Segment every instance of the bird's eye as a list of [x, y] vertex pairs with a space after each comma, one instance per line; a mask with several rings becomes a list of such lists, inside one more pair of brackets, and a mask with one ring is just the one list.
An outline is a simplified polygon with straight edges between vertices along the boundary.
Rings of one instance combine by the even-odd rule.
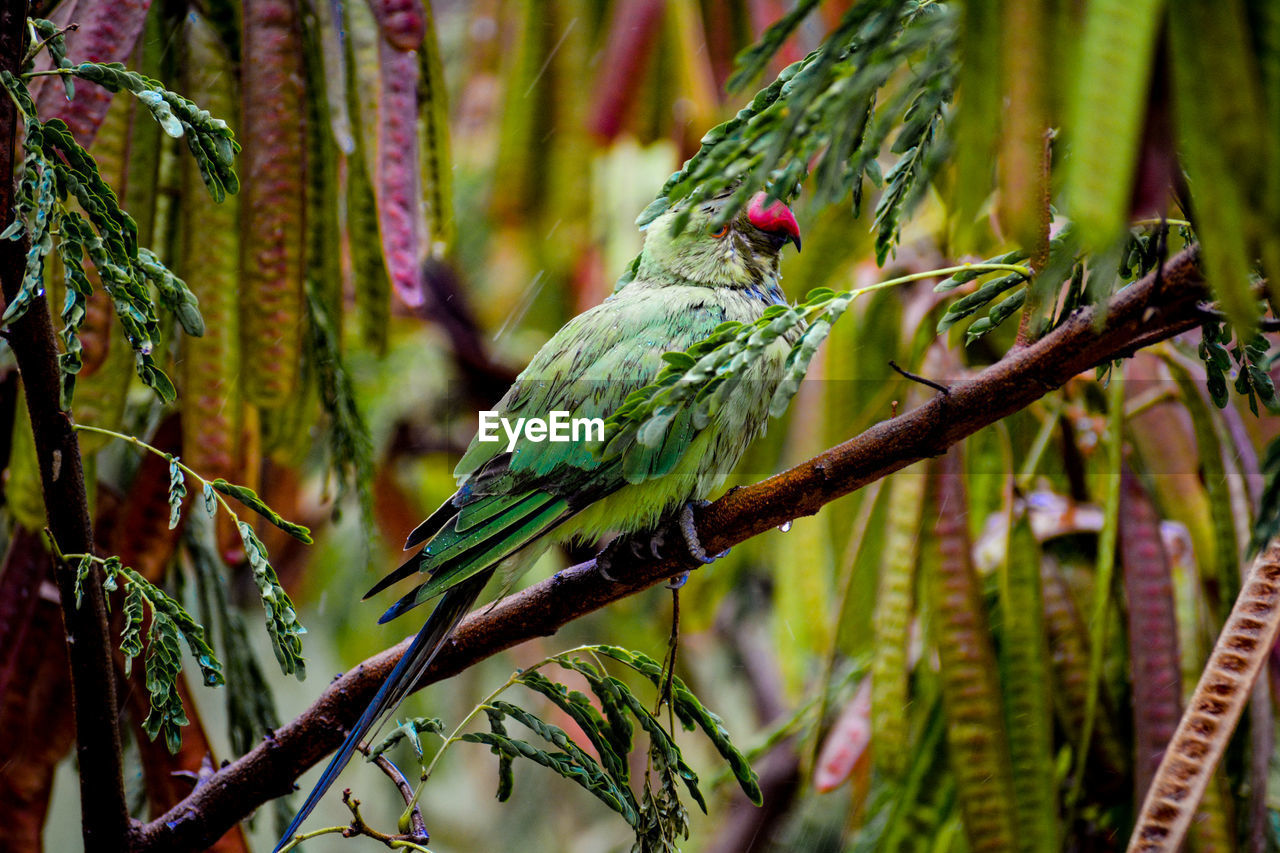
[[719, 228], [711, 231], [711, 236], [715, 238], [723, 238], [729, 232], [729, 225], [726, 223]]

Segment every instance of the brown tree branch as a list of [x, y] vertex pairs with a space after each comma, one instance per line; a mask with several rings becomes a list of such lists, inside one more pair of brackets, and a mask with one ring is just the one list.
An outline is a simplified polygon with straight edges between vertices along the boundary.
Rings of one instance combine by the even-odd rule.
[[[1003, 360], [908, 413], [876, 425], [859, 436], [768, 480], [730, 492], [700, 513], [701, 540], [710, 553], [720, 551], [798, 516], [812, 514], [825, 504], [920, 459], [941, 454], [954, 443], [1024, 407], [1097, 364], [1133, 353], [1139, 345], [1165, 339], [1199, 324], [1196, 303], [1206, 296], [1194, 249], [1173, 258], [1164, 271], [1157, 305], [1154, 275], [1125, 288], [1110, 301], [1106, 324], [1099, 324], [1095, 309], [1081, 309], [1037, 342], [1010, 352]], [[403, 651], [407, 642], [374, 656], [334, 681], [308, 710], [237, 761], [224, 768], [179, 805], [143, 829], [139, 850], [175, 852], [200, 849], [258, 806], [291, 790], [298, 775], [336, 748]], [[552, 634], [569, 621], [696, 566], [683, 556], [648, 563], [620, 548], [609, 571], [624, 582], [606, 580], [589, 560], [470, 615], [424, 677], [423, 685], [447, 678], [496, 653], [531, 638]]]
[[[101, 577], [91, 572], [83, 585], [83, 602], [77, 607], [75, 568], [59, 564], [54, 570], [61, 601], [71, 673], [82, 806], [82, 832], [86, 850], [123, 850], [129, 846], [130, 823], [123, 788], [118, 709]], [[78, 444], [69, 415], [60, 409], [58, 353], [46, 299], [36, 299], [21, 318], [11, 323], [5, 331], [22, 379], [34, 436], [49, 529], [65, 552], [92, 553], [93, 536]], [[9, 226], [15, 215], [15, 168], [18, 113], [13, 99], [0, 96], [0, 229]], [[27, 0], [5, 0], [0, 6], [0, 68], [18, 74], [26, 39]], [[17, 296], [23, 279], [27, 241], [0, 240], [0, 284], [7, 304]]]

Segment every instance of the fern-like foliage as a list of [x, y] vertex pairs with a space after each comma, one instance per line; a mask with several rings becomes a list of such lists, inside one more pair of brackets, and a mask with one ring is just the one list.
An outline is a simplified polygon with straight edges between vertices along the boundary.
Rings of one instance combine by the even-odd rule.
[[205, 637], [204, 630], [180, 603], [115, 557], [103, 558], [80, 554], [76, 580], [76, 599], [79, 606], [83, 582], [95, 565], [100, 565], [104, 575], [103, 588], [110, 592], [122, 587], [125, 591], [123, 613], [126, 621], [121, 633], [121, 650], [124, 654], [126, 675], [130, 672], [133, 660], [143, 654], [144, 616], [149, 610], [150, 622], [145, 631], [145, 680], [150, 700], [150, 710], [143, 722], [143, 730], [153, 739], [163, 733], [169, 752], [177, 752], [181, 744], [181, 727], [188, 723], [177, 687], [177, 679], [182, 669], [181, 645], [183, 641], [196, 661], [206, 685], [215, 686], [225, 684], [221, 664]]
[[99, 63], [87, 62], [71, 66], [65, 72], [101, 86], [111, 92], [128, 91], [148, 108], [165, 133], [176, 138], [185, 138], [200, 171], [202, 179], [214, 200], [220, 202], [229, 194], [238, 193], [240, 184], [234, 169], [235, 156], [241, 149], [227, 124], [184, 97], [165, 88], [160, 82], [128, 69], [119, 63]]
[[[783, 201], [791, 199], [809, 177], [817, 203], [831, 203], [847, 197], [858, 211], [867, 181], [879, 189], [872, 221], [878, 263], [884, 264], [897, 247], [900, 231], [956, 144], [951, 127], [957, 117], [952, 102], [960, 77], [958, 5], [907, 0], [855, 3], [817, 50], [785, 69], [730, 120], [707, 132], [697, 153], [672, 175], [637, 221], [642, 227], [674, 207], [686, 210], [726, 191], [733, 193], [720, 215], [722, 222], [733, 216], [751, 195], [762, 190]], [[963, 320], [967, 344], [992, 333], [1028, 305], [1037, 306], [1029, 328], [1033, 337], [1044, 334], [1081, 306], [1101, 304], [1119, 288], [1153, 271], [1169, 253], [1170, 229], [1166, 223], [1136, 225], [1106, 248], [1080, 239], [1073, 222], [1051, 210], [1055, 220], [1048, 256], [1039, 269], [991, 275], [950, 303], [937, 327], [940, 334]], [[669, 367], [655, 384], [634, 396], [613, 421], [618, 427], [638, 413], [649, 425], [641, 443], [656, 440], [687, 396], [696, 398], [704, 414], [711, 387], [732, 388], [735, 358], [748, 350], [745, 339], [728, 342], [740, 330], [724, 327], [684, 356], [669, 355]], [[801, 1], [740, 56], [731, 90], [753, 80], [818, 4]], [[1235, 383], [1255, 408], [1271, 399], [1261, 346], [1246, 329], [1251, 344], [1235, 348]], [[1211, 281], [1232, 318], [1259, 314], [1239, 308], [1241, 281]], [[966, 102], [968, 127], [1000, 122], [1000, 115], [980, 114], [981, 92]], [[802, 349], [796, 348], [787, 390], [808, 363]], [[1230, 362], [1209, 368], [1212, 387], [1223, 388]], [[1186, 221], [1176, 227], [1182, 246], [1198, 240]], [[826, 333], [823, 320], [803, 344], [815, 346]], [[1029, 249], [1011, 251], [991, 261], [1028, 258]], [[634, 262], [617, 283], [620, 289], [636, 275]], [[792, 315], [775, 314], [767, 319], [783, 326]], [[944, 291], [978, 277], [946, 281]], [[642, 397], [662, 395], [657, 405], [641, 404]], [[983, 192], [990, 182], [969, 182]], [[685, 386], [706, 383], [696, 392]]]
[[[1225, 408], [1229, 399], [1228, 386], [1234, 387], [1237, 393], [1245, 397], [1254, 416], [1259, 414], [1259, 402], [1272, 412], [1280, 408], [1280, 402], [1277, 398], [1275, 386], [1269, 372], [1276, 355], [1270, 352], [1270, 341], [1261, 333], [1255, 334], [1246, 341], [1241, 341], [1236, 333], [1236, 344], [1232, 347], [1233, 329], [1223, 321], [1210, 319], [1203, 324], [1199, 354], [1206, 371], [1206, 382], [1212, 401], [1220, 408]], [[1235, 379], [1231, 382], [1230, 373], [1235, 370]]]
[[339, 336], [332, 318], [313, 287], [309, 285], [307, 297], [311, 334], [309, 344], [311, 363], [315, 365], [324, 411], [329, 415], [328, 438], [330, 466], [338, 482], [338, 493], [335, 506], [341, 505], [344, 497], [352, 491], [356, 494], [366, 535], [373, 530], [373, 502], [371, 486], [373, 478], [373, 447], [367, 424], [356, 403], [354, 386], [341, 353]]
[[187, 334], [201, 336], [205, 328], [196, 297], [151, 251], [138, 245], [138, 228], [100, 174], [96, 164], [61, 119], [41, 120], [26, 84], [35, 75], [59, 74], [71, 96], [75, 77], [115, 91], [128, 90], [143, 102], [168, 135], [186, 138], [210, 192], [218, 201], [239, 189], [233, 162], [239, 147], [226, 124], [153, 80], [117, 64], [73, 63], [67, 56], [63, 36], [50, 22], [35, 18], [29, 23], [56, 66], [50, 71], [33, 71], [34, 49], [19, 75], [0, 71], [0, 82], [18, 107], [24, 120], [23, 167], [16, 198], [15, 220], [0, 238], [26, 239], [29, 247], [22, 285], [0, 319], [5, 324], [22, 316], [34, 300], [44, 296], [44, 262], [55, 249], [64, 269], [66, 296], [60, 312], [63, 353], [58, 357], [62, 375], [61, 406], [70, 409], [76, 376], [82, 365], [79, 333], [93, 285], [83, 266], [88, 258], [114, 304], [119, 321], [135, 355], [137, 374], [165, 402], [174, 400], [177, 391], [153, 355], [161, 342], [154, 287], [160, 303], [172, 311]]
[[207, 480], [171, 454], [163, 452], [136, 438], [80, 423], [76, 429], [124, 440], [165, 459], [169, 467], [168, 499], [171, 526], [180, 521], [187, 492], [186, 478], [191, 477], [200, 485], [202, 505], [208, 518], [213, 518], [221, 508], [237, 526], [255, 584], [258, 588], [274, 653], [285, 675], [294, 675], [300, 680], [305, 679], [305, 660], [302, 655], [302, 635], [307, 632], [298, 619], [294, 605], [271, 564], [266, 548], [251, 525], [241, 520], [226, 499], [233, 499], [300, 541], [308, 544], [312, 542], [309, 529], [285, 519], [268, 506], [252, 489], [221, 479]]
[[[789, 199], [809, 172], [809, 164], [821, 154], [817, 177], [819, 200], [831, 202], [850, 195], [856, 210], [861, 202], [864, 175], [877, 184], [888, 182], [876, 208], [877, 253], [882, 262], [896, 242], [899, 225], [918, 201], [945, 148], [940, 132], [943, 113], [954, 89], [954, 13], [948, 6], [905, 0], [855, 4], [819, 49], [786, 69], [733, 118], [705, 134], [700, 151], [666, 182], [657, 198], [638, 218], [644, 226], [679, 201], [691, 207], [734, 187], [734, 195], [720, 216], [728, 220], [751, 195], [764, 187], [776, 198]], [[743, 55], [735, 84], [751, 78], [815, 4], [802, 4]], [[882, 177], [877, 160], [894, 127], [900, 127], [891, 148], [900, 157], [888, 174]], [[900, 71], [909, 77], [884, 98], [885, 87]]]
[[[678, 679], [645, 654], [609, 645], [591, 645], [554, 655], [515, 675], [471, 714], [468, 720], [483, 712], [489, 729], [453, 735], [445, 740], [445, 747], [457, 741], [485, 744], [499, 759], [498, 799], [505, 802], [514, 792], [513, 762], [518, 759], [534, 762], [581, 786], [625, 820], [635, 833], [634, 852], [649, 853], [676, 851], [680, 840], [688, 836], [686, 799], [707, 810], [698, 776], [686, 760], [674, 734], [626, 682], [608, 672], [604, 663], [608, 659], [642, 675], [668, 700], [672, 715], [688, 730], [701, 730], [718, 752], [748, 798], [757, 805], [762, 801], [758, 780], [746, 757], [733, 745], [721, 721]], [[540, 696], [572, 720], [587, 740], [581, 743], [528, 708], [497, 698], [500, 693], [517, 683]], [[402, 740], [410, 743], [421, 761], [420, 733], [442, 734], [440, 720], [408, 720], [369, 752], [374, 758]], [[637, 730], [647, 736], [648, 769], [637, 796], [630, 769]], [[589, 687], [591, 696], [554, 681], [539, 670], [552, 663], [583, 676]], [[514, 723], [536, 737], [525, 740], [508, 728]]]
[[244, 754], [266, 733], [278, 727], [279, 723], [270, 687], [250, 642], [242, 611], [231, 603], [227, 591], [226, 570], [217, 549], [210, 520], [195, 512], [183, 529], [183, 546], [194, 578], [202, 623], [208, 627], [210, 642], [221, 650], [227, 677], [226, 702], [228, 732], [235, 754]]

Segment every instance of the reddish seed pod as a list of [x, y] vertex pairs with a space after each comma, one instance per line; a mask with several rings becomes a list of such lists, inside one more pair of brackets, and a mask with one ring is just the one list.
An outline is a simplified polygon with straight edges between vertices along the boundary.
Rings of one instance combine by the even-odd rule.
[[423, 42], [426, 31], [426, 13], [421, 0], [371, 0], [370, 6], [377, 21], [380, 32], [389, 44], [399, 51], [405, 52], [417, 50]]
[[242, 363], [246, 368], [242, 379], [245, 397], [257, 406], [272, 408], [284, 405], [296, 387], [303, 321], [302, 284], [303, 225], [305, 198], [305, 132], [298, 122], [283, 119], [303, 112], [302, 49], [296, 3], [291, 0], [247, 0], [244, 4], [244, 63], [255, 71], [245, 75], [242, 86], [243, 183], [240, 306]]
[[421, 205], [417, 125], [417, 85], [419, 64], [415, 54], [396, 51], [383, 40], [380, 44], [380, 75], [381, 95], [379, 102], [375, 190], [385, 263], [396, 294], [404, 304], [412, 308], [420, 307], [425, 300], [418, 273], [423, 254], [425, 225]]
[[1120, 548], [1128, 610], [1130, 673], [1133, 691], [1136, 800], [1143, 798], [1181, 715], [1181, 673], [1171, 565], [1160, 538], [1159, 517], [1144, 488], [1134, 474], [1125, 468], [1122, 475], [1120, 503]]
[[[182, 242], [181, 273], [198, 298], [207, 329], [203, 337], [184, 337], [180, 396], [183, 458], [206, 477], [222, 477], [239, 483], [238, 449], [240, 403], [238, 381], [240, 374], [238, 283], [240, 279], [239, 258], [239, 196], [229, 196], [220, 204], [214, 202], [204, 187], [194, 162], [188, 157], [183, 168]], [[186, 93], [216, 116], [235, 116], [235, 92], [225, 84], [231, 77], [230, 62], [208, 22], [192, 12], [185, 24], [188, 56], [183, 82]]]
[[866, 678], [832, 727], [822, 746], [814, 772], [814, 789], [820, 793], [827, 793], [837, 788], [847, 780], [864, 760], [867, 748], [871, 741], [871, 678]]

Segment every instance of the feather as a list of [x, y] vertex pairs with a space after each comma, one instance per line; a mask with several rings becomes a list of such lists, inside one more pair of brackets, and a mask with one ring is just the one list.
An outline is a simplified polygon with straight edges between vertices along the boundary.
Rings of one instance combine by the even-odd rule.
[[434, 512], [414, 529], [406, 539], [403, 550], [409, 550], [423, 543], [441, 529], [444, 525], [457, 512], [456, 495], [447, 500]]
[[451, 589], [445, 594], [411, 644], [389, 675], [331, 760], [318, 782], [274, 849], [276, 853], [291, 839], [351, 759], [362, 739], [382, 721], [414, 687], [444, 643], [471, 608], [492, 573], [492, 569], [485, 573], [474, 575]]
[[543, 501], [533, 504], [520, 503], [506, 515], [498, 517], [483, 529], [480, 536], [468, 536], [448, 544], [449, 554], [439, 560], [434, 556], [423, 558], [419, 564], [433, 577], [401, 598], [380, 617], [379, 624], [386, 623], [474, 575], [491, 568], [529, 543], [551, 531], [569, 516], [567, 501], [542, 494]]

